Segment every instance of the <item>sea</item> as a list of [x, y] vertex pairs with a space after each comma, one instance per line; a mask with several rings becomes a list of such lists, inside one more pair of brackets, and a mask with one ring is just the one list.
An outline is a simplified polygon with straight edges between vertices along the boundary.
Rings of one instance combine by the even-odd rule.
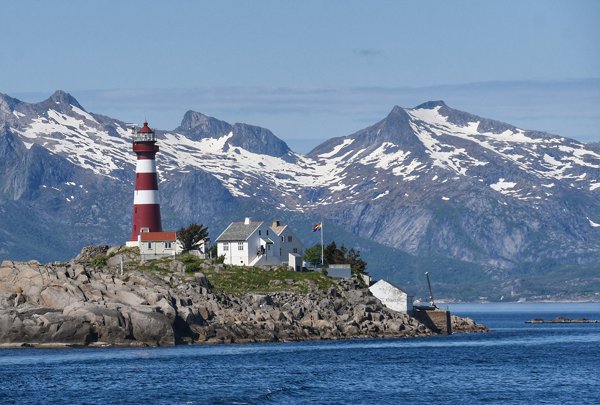
[[150, 348], [0, 349], [0, 404], [256, 404], [267, 403], [290, 404], [305, 403], [332, 404], [600, 404], [600, 324], [526, 324], [527, 320], [534, 318], [551, 319], [558, 316], [575, 318], [600, 319], [600, 303], [492, 303], [448, 305], [452, 313], [470, 317], [492, 329], [491, 333], [396, 339], [369, 339], [257, 344], [204, 345]]

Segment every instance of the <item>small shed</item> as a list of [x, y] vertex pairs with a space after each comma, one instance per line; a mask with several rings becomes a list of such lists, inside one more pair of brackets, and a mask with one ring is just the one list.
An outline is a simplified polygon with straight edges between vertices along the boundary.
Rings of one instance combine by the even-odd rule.
[[302, 257], [301, 255], [294, 253], [289, 253], [288, 262], [288, 268], [293, 271], [301, 271], [303, 262]]
[[384, 280], [380, 280], [369, 287], [370, 292], [383, 303], [383, 305], [392, 310], [403, 313], [412, 313], [413, 309], [413, 299], [414, 297], [403, 290]]
[[351, 278], [351, 265], [349, 264], [331, 264], [327, 269], [327, 275], [334, 278], [340, 278], [344, 279]]

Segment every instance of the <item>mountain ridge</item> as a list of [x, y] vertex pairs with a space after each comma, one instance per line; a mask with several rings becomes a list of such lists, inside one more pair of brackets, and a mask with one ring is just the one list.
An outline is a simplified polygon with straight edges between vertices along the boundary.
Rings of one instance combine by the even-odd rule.
[[[185, 226], [187, 221], [205, 222], [217, 228], [249, 214], [267, 219], [290, 218], [297, 229], [323, 217], [360, 246], [370, 241], [389, 247], [385, 254], [396, 257], [393, 250], [417, 257], [438, 257], [465, 262], [465, 268], [472, 265], [481, 275], [494, 274], [510, 286], [515, 271], [530, 268], [596, 264], [600, 259], [600, 155], [596, 148], [561, 136], [526, 130], [451, 108], [440, 100], [423, 103], [411, 109], [394, 106], [388, 115], [376, 123], [347, 136], [329, 139], [305, 155], [294, 152], [268, 129], [245, 124], [231, 124], [191, 110], [185, 113], [180, 126], [173, 131], [157, 130], [161, 152], [157, 155], [166, 223], [173, 227]], [[30, 161], [31, 168], [18, 173], [0, 165], [0, 173], [23, 187], [25, 193], [10, 193], [6, 184], [1, 188], [0, 202], [16, 204], [14, 212], [24, 212], [22, 207], [33, 204], [43, 213], [50, 209], [43, 205], [52, 200], [63, 223], [95, 226], [88, 213], [95, 197], [106, 206], [98, 207], [99, 234], [86, 236], [85, 229], [78, 231], [78, 240], [97, 240], [113, 233], [106, 241], [112, 243], [126, 237], [129, 222], [134, 158], [130, 151], [129, 130], [124, 122], [87, 111], [68, 93], [58, 91], [41, 103], [28, 104], [6, 96], [0, 98], [0, 125], [4, 128], [5, 142], [23, 142], [23, 153], [35, 153], [39, 147], [83, 170], [80, 175], [61, 176], [58, 171], [36, 185], [28, 183], [24, 173], [52, 158], [43, 154]], [[0, 246], [2, 256], [27, 239], [25, 233]], [[391, 267], [374, 271], [397, 277]], [[368, 257], [374, 265], [385, 262], [384, 257]], [[3, 158], [12, 152], [5, 145]], [[104, 196], [89, 195], [100, 191]]]

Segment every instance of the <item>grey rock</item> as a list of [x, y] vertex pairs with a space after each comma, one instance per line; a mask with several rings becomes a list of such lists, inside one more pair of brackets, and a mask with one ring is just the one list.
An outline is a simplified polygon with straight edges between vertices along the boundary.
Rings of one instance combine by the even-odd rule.
[[[169, 345], [177, 343], [209, 342], [218, 343], [310, 339], [335, 339], [344, 337], [426, 335], [432, 333], [411, 317], [388, 311], [358, 283], [341, 281], [332, 289], [322, 291], [315, 287], [307, 294], [280, 292], [269, 294], [247, 294], [241, 297], [229, 296], [213, 290], [205, 276], [172, 273], [164, 277], [129, 269], [122, 277], [117, 270], [108, 265], [87, 267], [98, 254], [103, 255], [103, 249], [85, 249], [79, 257], [80, 262], [67, 265], [41, 265], [37, 263], [7, 262], [0, 269], [0, 343], [41, 345], [46, 344], [87, 345]], [[455, 318], [456, 325], [476, 329], [472, 321]]]

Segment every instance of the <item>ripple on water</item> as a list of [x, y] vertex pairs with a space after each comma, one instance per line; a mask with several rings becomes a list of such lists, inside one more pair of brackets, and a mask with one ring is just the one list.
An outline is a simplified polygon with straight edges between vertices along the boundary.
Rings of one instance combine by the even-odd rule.
[[[0, 351], [0, 403], [147, 403], [174, 404], [217, 403], [349, 403], [394, 403], [403, 402], [464, 403], [468, 402], [517, 403], [596, 403], [600, 390], [597, 372], [600, 367], [600, 324], [589, 324], [533, 327], [523, 322], [538, 313], [480, 311], [475, 319], [492, 327], [493, 333], [410, 339], [372, 340], [156, 348], [94, 349], [8, 349]], [[600, 317], [600, 310], [589, 315]]]

